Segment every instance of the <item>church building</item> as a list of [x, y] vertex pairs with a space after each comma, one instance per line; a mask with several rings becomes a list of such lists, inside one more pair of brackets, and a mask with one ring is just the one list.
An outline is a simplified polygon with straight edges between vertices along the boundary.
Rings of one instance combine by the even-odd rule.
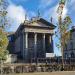
[[22, 57], [22, 58], [26, 63], [30, 62], [31, 59], [42, 58], [46, 58], [46, 53], [54, 53], [53, 46], [53, 37], [52, 37], [54, 33], [54, 30], [56, 26], [55, 26], [51, 23], [42, 18], [32, 18], [30, 21], [26, 20], [25, 19], [24, 23], [22, 23], [14, 34], [13, 33], [14, 39], [13, 44], [14, 46], [12, 47], [14, 47], [12, 51], [11, 49], [11, 52], [16, 54], [20, 57]]

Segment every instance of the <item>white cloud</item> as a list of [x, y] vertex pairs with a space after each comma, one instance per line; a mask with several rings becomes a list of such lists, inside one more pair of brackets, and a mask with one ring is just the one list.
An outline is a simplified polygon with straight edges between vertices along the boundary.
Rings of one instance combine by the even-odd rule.
[[[57, 5], [49, 9], [44, 13], [44, 17], [48, 19], [49, 18], [53, 17], [55, 24], [58, 20], [58, 13], [57, 15], [58, 3]], [[63, 10], [63, 16], [61, 17], [65, 18], [67, 14], [68, 9], [67, 9], [66, 5], [65, 8]]]
[[68, 9], [66, 5], [63, 10], [63, 12], [62, 17], [65, 18], [68, 13]]
[[36, 17], [36, 13], [33, 11], [29, 11], [28, 14], [29, 18]]
[[[26, 2], [28, 0], [15, 0], [15, 1], [20, 3], [21, 2]], [[9, 3], [12, 3], [12, 0], [8, 0]]]
[[75, 0], [70, 0], [70, 1], [68, 4], [69, 9], [70, 7], [69, 11], [70, 13], [75, 12]]
[[14, 1], [22, 2], [26, 2], [28, 0], [16, 0]]
[[15, 0], [18, 1], [28, 1], [26, 0]]
[[69, 0], [71, 1], [70, 4], [75, 4], [75, 0]]
[[22, 6], [17, 6], [13, 4], [12, 4], [10, 5], [9, 5], [7, 9], [8, 13], [7, 16], [13, 21], [12, 25], [10, 29], [11, 31], [14, 30], [14, 32], [23, 21], [24, 23], [26, 11], [25, 10]]
[[40, 0], [40, 3], [39, 8], [44, 8], [48, 6], [54, 2], [53, 0]]

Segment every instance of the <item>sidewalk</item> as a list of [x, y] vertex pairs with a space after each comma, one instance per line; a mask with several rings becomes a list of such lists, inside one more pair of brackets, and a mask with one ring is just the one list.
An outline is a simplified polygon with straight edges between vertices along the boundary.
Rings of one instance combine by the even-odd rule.
[[75, 75], [75, 71], [64, 71], [60, 72], [42, 72], [30, 73], [18, 74], [8, 74], [11, 75]]

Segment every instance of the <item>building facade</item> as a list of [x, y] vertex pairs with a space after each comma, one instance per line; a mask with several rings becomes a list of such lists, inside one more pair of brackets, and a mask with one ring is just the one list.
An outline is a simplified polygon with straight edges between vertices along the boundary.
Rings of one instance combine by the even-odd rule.
[[71, 31], [70, 29], [70, 38], [65, 47], [64, 52], [64, 58], [73, 58], [74, 60], [75, 56], [75, 27], [72, 27]]
[[17, 30], [14, 35], [15, 37], [14, 45], [15, 45], [13, 52], [19, 56], [20, 57], [22, 57], [25, 62], [30, 62], [30, 60], [34, 58], [34, 59], [39, 58], [46, 58], [46, 53], [53, 53], [53, 41], [52, 37], [54, 33], [55, 26], [51, 23], [47, 21], [42, 18], [34, 18], [30, 21], [26, 21], [20, 25], [18, 29]]

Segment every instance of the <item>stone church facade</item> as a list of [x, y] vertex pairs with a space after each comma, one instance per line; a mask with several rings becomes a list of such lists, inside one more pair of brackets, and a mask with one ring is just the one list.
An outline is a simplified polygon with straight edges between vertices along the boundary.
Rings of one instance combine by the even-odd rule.
[[65, 46], [64, 51], [64, 58], [67, 58], [65, 59], [70, 58], [75, 60], [75, 27], [74, 25], [70, 31], [70, 38]]
[[21, 24], [17, 30], [14, 34], [15, 39], [14, 40], [14, 44], [13, 42], [14, 46], [13, 52], [17, 54], [22, 57], [25, 62], [29, 62], [30, 60], [34, 58], [34, 59], [39, 58], [46, 58], [46, 53], [53, 53], [53, 41], [52, 37], [54, 33], [55, 26], [51, 23], [47, 21], [42, 18], [34, 18], [30, 21], [26, 21], [25, 19], [25, 22]]

